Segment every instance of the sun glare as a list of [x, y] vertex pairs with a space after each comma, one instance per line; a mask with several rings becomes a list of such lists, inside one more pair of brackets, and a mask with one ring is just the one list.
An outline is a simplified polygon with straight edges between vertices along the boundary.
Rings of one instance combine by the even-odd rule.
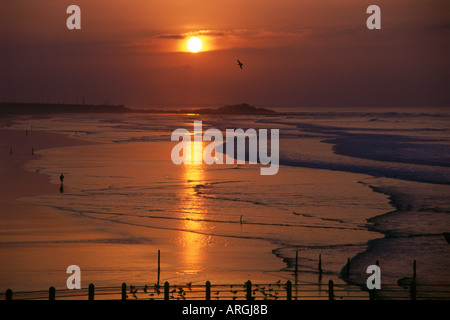
[[194, 52], [192, 53], [199, 52], [202, 48], [202, 42], [200, 38], [196, 37], [191, 37], [187, 42], [187, 47], [189, 51]]

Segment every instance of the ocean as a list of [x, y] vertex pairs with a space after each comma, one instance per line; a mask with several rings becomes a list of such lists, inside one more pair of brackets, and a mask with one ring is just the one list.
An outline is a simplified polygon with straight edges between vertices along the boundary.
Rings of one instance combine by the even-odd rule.
[[[417, 260], [417, 280], [424, 282], [450, 282], [450, 246], [443, 234], [450, 232], [450, 115], [446, 109], [412, 110], [335, 110], [330, 108], [315, 110], [288, 109], [286, 114], [252, 116], [232, 115], [162, 114], [70, 114], [16, 119], [11, 129], [49, 131], [92, 142], [88, 145], [36, 150], [38, 158], [26, 163], [26, 170], [48, 176], [55, 187], [55, 193], [23, 197], [19, 201], [35, 204], [74, 218], [80, 224], [110, 235], [87, 235], [85, 240], [66, 232], [64, 240], [30, 241], [21, 245], [67, 248], [66, 255], [76, 244], [79, 258], [91, 246], [107, 244], [126, 247], [126, 253], [147, 244], [152, 252], [134, 254], [135, 263], [120, 251], [115, 255], [107, 249], [98, 250], [93, 259], [70, 260], [79, 265], [90, 280], [107, 285], [117, 285], [129, 279], [141, 284], [155, 280], [156, 248], [162, 248], [162, 275], [172, 282], [190, 282], [243, 283], [251, 277], [269, 281], [276, 279], [293, 279], [296, 253], [298, 257], [299, 282], [314, 283], [318, 281], [318, 256], [322, 259], [323, 278], [365, 286], [368, 275], [366, 269], [377, 262], [380, 266], [382, 283], [395, 283], [412, 275], [412, 261]], [[177, 142], [170, 142], [170, 135], [176, 128], [186, 128], [192, 132], [194, 120], [202, 120], [204, 129], [280, 129], [280, 167], [277, 175], [261, 176], [258, 165], [174, 165], [170, 159], [170, 151]], [[348, 257], [352, 268], [349, 276], [344, 273]], [[61, 172], [65, 177], [63, 187], [59, 180]], [[42, 269], [40, 275], [57, 271]], [[35, 285], [45, 283], [45, 277]]]

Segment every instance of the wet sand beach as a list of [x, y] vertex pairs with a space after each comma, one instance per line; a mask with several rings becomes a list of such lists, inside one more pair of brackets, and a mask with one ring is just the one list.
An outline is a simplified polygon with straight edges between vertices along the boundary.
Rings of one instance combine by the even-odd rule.
[[[83, 115], [57, 116], [46, 119], [24, 119], [2, 133], [2, 213], [0, 290], [41, 290], [53, 286], [65, 289], [67, 276], [66, 269], [72, 263], [81, 267], [83, 288], [92, 282], [97, 286], [119, 286], [123, 282], [136, 285], [153, 284], [157, 281], [157, 251], [161, 252], [161, 280], [176, 284], [194, 283], [237, 284], [250, 280], [256, 283], [284, 283], [288, 280], [317, 284], [333, 280], [337, 284], [354, 283], [364, 290], [367, 266], [379, 261], [383, 271], [383, 282], [393, 284], [411, 274], [412, 260], [417, 260], [419, 281], [423, 282], [448, 280], [445, 242], [442, 234], [448, 229], [446, 187], [428, 183], [391, 179], [355, 172], [370, 166], [372, 174], [421, 170], [431, 179], [436, 176], [445, 179], [439, 168], [368, 160], [336, 153], [327, 137], [337, 135], [342, 137], [340, 144], [350, 143], [355, 149], [363, 139], [355, 139], [347, 133], [354, 125], [370, 132], [379, 124], [350, 114], [331, 115], [334, 126], [330, 129], [327, 116], [313, 115], [307, 120], [296, 117], [257, 117], [253, 120], [236, 116], [224, 117], [201, 117], [206, 128], [273, 126], [282, 129], [281, 152], [284, 163], [277, 174], [269, 177], [259, 175], [259, 165], [174, 165], [170, 159], [171, 149], [170, 132], [179, 127], [191, 128], [195, 115], [131, 115], [98, 115], [88, 118]], [[412, 129], [408, 114], [403, 130], [421, 133], [420, 129]], [[435, 124], [436, 118], [425, 119], [431, 123], [424, 123], [424, 135], [429, 133], [428, 127]], [[345, 266], [350, 257], [352, 274], [345, 276]], [[321, 278], [317, 268], [320, 254], [323, 272]], [[299, 276], [294, 277], [296, 251]], [[381, 114], [389, 121], [397, 121], [397, 117]], [[62, 172], [65, 177], [62, 191], [59, 178]], [[337, 162], [342, 170], [330, 170]], [[369, 157], [378, 150], [370, 149]]]
[[[48, 176], [34, 172], [30, 172], [24, 169], [25, 163], [40, 156], [40, 151], [49, 148], [88, 146], [92, 143], [66, 137], [60, 134], [29, 130], [26, 136], [24, 130], [1, 130], [1, 191], [1, 231], [0, 249], [1, 261], [0, 286], [3, 291], [10, 287], [16, 290], [40, 290], [52, 285], [58, 288], [66, 288], [66, 268], [74, 263], [81, 267], [83, 286], [93, 281], [97, 285], [119, 285], [123, 282], [155, 283], [157, 278], [157, 250], [161, 250], [162, 279], [189, 282], [214, 278], [226, 282], [232, 279], [265, 278], [264, 272], [268, 269], [276, 270], [283, 267], [283, 263], [274, 257], [269, 246], [260, 241], [249, 241], [244, 244], [232, 239], [212, 239], [202, 252], [202, 261], [208, 260], [212, 263], [206, 270], [172, 269], [190, 253], [185, 243], [180, 243], [180, 232], [175, 231], [154, 229], [149, 233], [147, 229], [103, 220], [85, 219], [71, 212], [65, 212], [44, 206], [31, 204], [20, 198], [41, 195], [63, 196], [71, 191], [70, 175], [65, 175], [63, 195], [58, 183], [50, 183]], [[13, 153], [9, 154], [9, 144], [13, 145]], [[194, 234], [193, 238], [187, 241], [197, 241]], [[53, 180], [58, 181], [59, 176], [55, 176]], [[31, 156], [31, 146], [35, 148]], [[258, 263], [261, 259], [267, 263]]]

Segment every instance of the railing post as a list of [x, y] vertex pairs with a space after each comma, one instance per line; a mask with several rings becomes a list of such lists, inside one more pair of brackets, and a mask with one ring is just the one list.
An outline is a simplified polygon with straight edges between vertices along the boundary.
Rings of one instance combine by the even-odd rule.
[[414, 260], [413, 263], [413, 278], [416, 279], [416, 260]]
[[206, 300], [210, 300], [211, 298], [211, 285], [210, 281], [206, 281]]
[[288, 280], [286, 284], [287, 298], [287, 300], [292, 300], [292, 284], [290, 280]]
[[411, 280], [410, 289], [410, 296], [411, 300], [416, 300], [416, 283], [414, 279], [412, 282]]
[[55, 300], [55, 289], [52, 285], [49, 289], [49, 300]]
[[321, 254], [319, 254], [319, 258], [318, 267], [319, 274], [321, 277], [322, 273], [322, 263]]
[[158, 250], [158, 262], [157, 277], [157, 286], [161, 285], [160, 284], [160, 250]]
[[246, 285], [246, 299], [248, 300], [252, 300], [252, 284], [250, 280], [249, 280], [245, 283]]
[[164, 300], [169, 300], [169, 291], [170, 287], [169, 282], [166, 281], [164, 284]]
[[91, 283], [90, 285], [89, 283], [88, 292], [88, 300], [94, 300], [94, 297], [95, 287], [93, 283]]
[[5, 299], [8, 300], [12, 300], [13, 293], [11, 289], [7, 289], [5, 295]]
[[334, 300], [334, 285], [332, 280], [329, 280], [328, 286], [329, 288], [328, 287], [329, 300]]
[[127, 298], [126, 290], [127, 286], [126, 283], [122, 283], [121, 298], [121, 300], [126, 300]]

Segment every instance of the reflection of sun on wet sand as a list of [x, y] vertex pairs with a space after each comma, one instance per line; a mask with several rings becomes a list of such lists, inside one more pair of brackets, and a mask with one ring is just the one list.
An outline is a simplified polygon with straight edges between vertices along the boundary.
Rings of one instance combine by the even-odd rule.
[[202, 271], [203, 267], [201, 266], [205, 264], [203, 252], [208, 245], [208, 240], [209, 236], [199, 233], [204, 227], [201, 221], [206, 213], [203, 202], [205, 200], [197, 194], [198, 190], [197, 186], [201, 184], [203, 180], [204, 171], [202, 170], [201, 165], [195, 165], [194, 164], [184, 166], [186, 185], [185, 192], [182, 196], [183, 200], [180, 204], [180, 209], [184, 214], [183, 229], [191, 231], [180, 233], [180, 242], [183, 249], [182, 254], [184, 270], [185, 274], [194, 274]]

